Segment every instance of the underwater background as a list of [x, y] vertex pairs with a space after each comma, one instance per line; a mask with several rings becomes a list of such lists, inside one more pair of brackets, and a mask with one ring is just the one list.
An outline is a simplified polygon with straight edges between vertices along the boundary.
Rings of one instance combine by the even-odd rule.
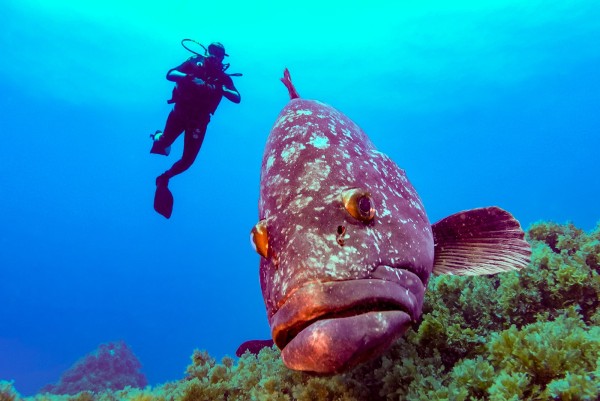
[[[214, 358], [231, 355], [244, 340], [270, 338], [258, 277], [258, 257], [249, 243], [249, 232], [257, 220], [258, 184], [263, 147], [276, 116], [289, 99], [279, 79], [287, 66], [301, 96], [322, 101], [342, 111], [362, 127], [377, 147], [404, 169], [420, 195], [432, 223], [457, 211], [495, 204], [513, 213], [525, 229], [538, 220], [572, 223], [587, 232], [599, 221], [600, 77], [600, 5], [593, 1], [548, 2], [534, 1], [380, 3], [341, 2], [261, 3], [147, 2], [7, 0], [0, 5], [0, 111], [5, 148], [0, 158], [0, 380], [9, 380], [22, 395], [32, 395], [45, 385], [56, 382], [68, 367], [102, 343], [124, 340], [137, 355], [150, 385], [182, 378], [195, 348], [207, 350]], [[188, 36], [205, 44], [218, 40], [225, 45], [232, 71], [245, 74], [233, 79], [243, 98], [239, 106], [223, 100], [209, 126], [202, 149], [193, 167], [170, 182], [176, 200], [173, 215], [169, 221], [153, 211], [154, 180], [181, 155], [181, 138], [168, 158], [149, 154], [152, 132], [164, 128], [172, 86], [164, 75], [191, 55], [178, 43]]]

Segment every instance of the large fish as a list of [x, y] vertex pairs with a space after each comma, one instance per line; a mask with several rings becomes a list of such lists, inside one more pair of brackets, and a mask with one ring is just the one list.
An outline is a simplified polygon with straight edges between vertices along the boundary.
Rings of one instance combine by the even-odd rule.
[[419, 196], [402, 170], [387, 156], [377, 150], [363, 131], [345, 115], [324, 103], [299, 98], [286, 68], [282, 80], [288, 89], [291, 100], [280, 113], [269, 135], [262, 162], [258, 222], [251, 232], [252, 242], [260, 256], [260, 281], [274, 342], [280, 348], [283, 361], [291, 369], [322, 373], [340, 372], [380, 354], [420, 318], [427, 281], [432, 273], [464, 274], [489, 274], [521, 268], [528, 264], [531, 251], [519, 223], [507, 212], [495, 206], [460, 212], [431, 225]]

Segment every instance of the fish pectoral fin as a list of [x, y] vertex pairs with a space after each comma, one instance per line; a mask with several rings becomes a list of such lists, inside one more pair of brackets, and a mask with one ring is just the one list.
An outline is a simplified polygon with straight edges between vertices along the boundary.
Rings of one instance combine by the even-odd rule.
[[509, 212], [497, 207], [487, 207], [460, 212], [447, 217], [432, 225], [433, 234], [435, 243], [434, 274], [473, 275], [484, 275], [520, 269], [528, 265], [531, 253], [531, 248], [524, 238], [524, 233], [519, 223]]

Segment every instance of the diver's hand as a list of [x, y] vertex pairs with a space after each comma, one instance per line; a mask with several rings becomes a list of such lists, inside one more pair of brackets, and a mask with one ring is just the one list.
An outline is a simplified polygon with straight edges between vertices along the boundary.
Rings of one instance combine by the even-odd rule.
[[202, 86], [206, 84], [206, 82], [200, 78], [198, 78], [192, 77], [191, 81], [196, 85], [198, 86]]
[[217, 89], [216, 85], [208, 83], [200, 78], [192, 78], [192, 82], [199, 87], [203, 87], [202, 86], [210, 92], [212, 92], [216, 90]]

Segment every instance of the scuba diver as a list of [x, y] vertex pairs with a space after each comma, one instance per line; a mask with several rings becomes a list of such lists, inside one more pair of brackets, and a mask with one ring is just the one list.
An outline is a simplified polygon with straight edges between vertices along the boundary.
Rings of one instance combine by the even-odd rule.
[[175, 104], [167, 119], [164, 131], [158, 131], [150, 137], [154, 140], [150, 153], [168, 156], [172, 143], [185, 131], [184, 138], [183, 153], [181, 159], [175, 162], [172, 167], [156, 178], [156, 190], [154, 204], [155, 210], [168, 219], [171, 215], [173, 206], [173, 197], [168, 187], [169, 179], [187, 170], [194, 162], [203, 142], [208, 124], [223, 96], [235, 104], [240, 103], [241, 97], [230, 76], [241, 76], [241, 74], [229, 74], [225, 72], [230, 64], [223, 64], [224, 57], [229, 55], [225, 53], [224, 46], [218, 42], [210, 44], [203, 55], [195, 52], [186, 46], [186, 42], [190, 41], [204, 47], [200, 44], [189, 39], [184, 39], [181, 44], [195, 55], [180, 65], [168, 71], [167, 76], [168, 80], [176, 83], [172, 97], [167, 103]]

